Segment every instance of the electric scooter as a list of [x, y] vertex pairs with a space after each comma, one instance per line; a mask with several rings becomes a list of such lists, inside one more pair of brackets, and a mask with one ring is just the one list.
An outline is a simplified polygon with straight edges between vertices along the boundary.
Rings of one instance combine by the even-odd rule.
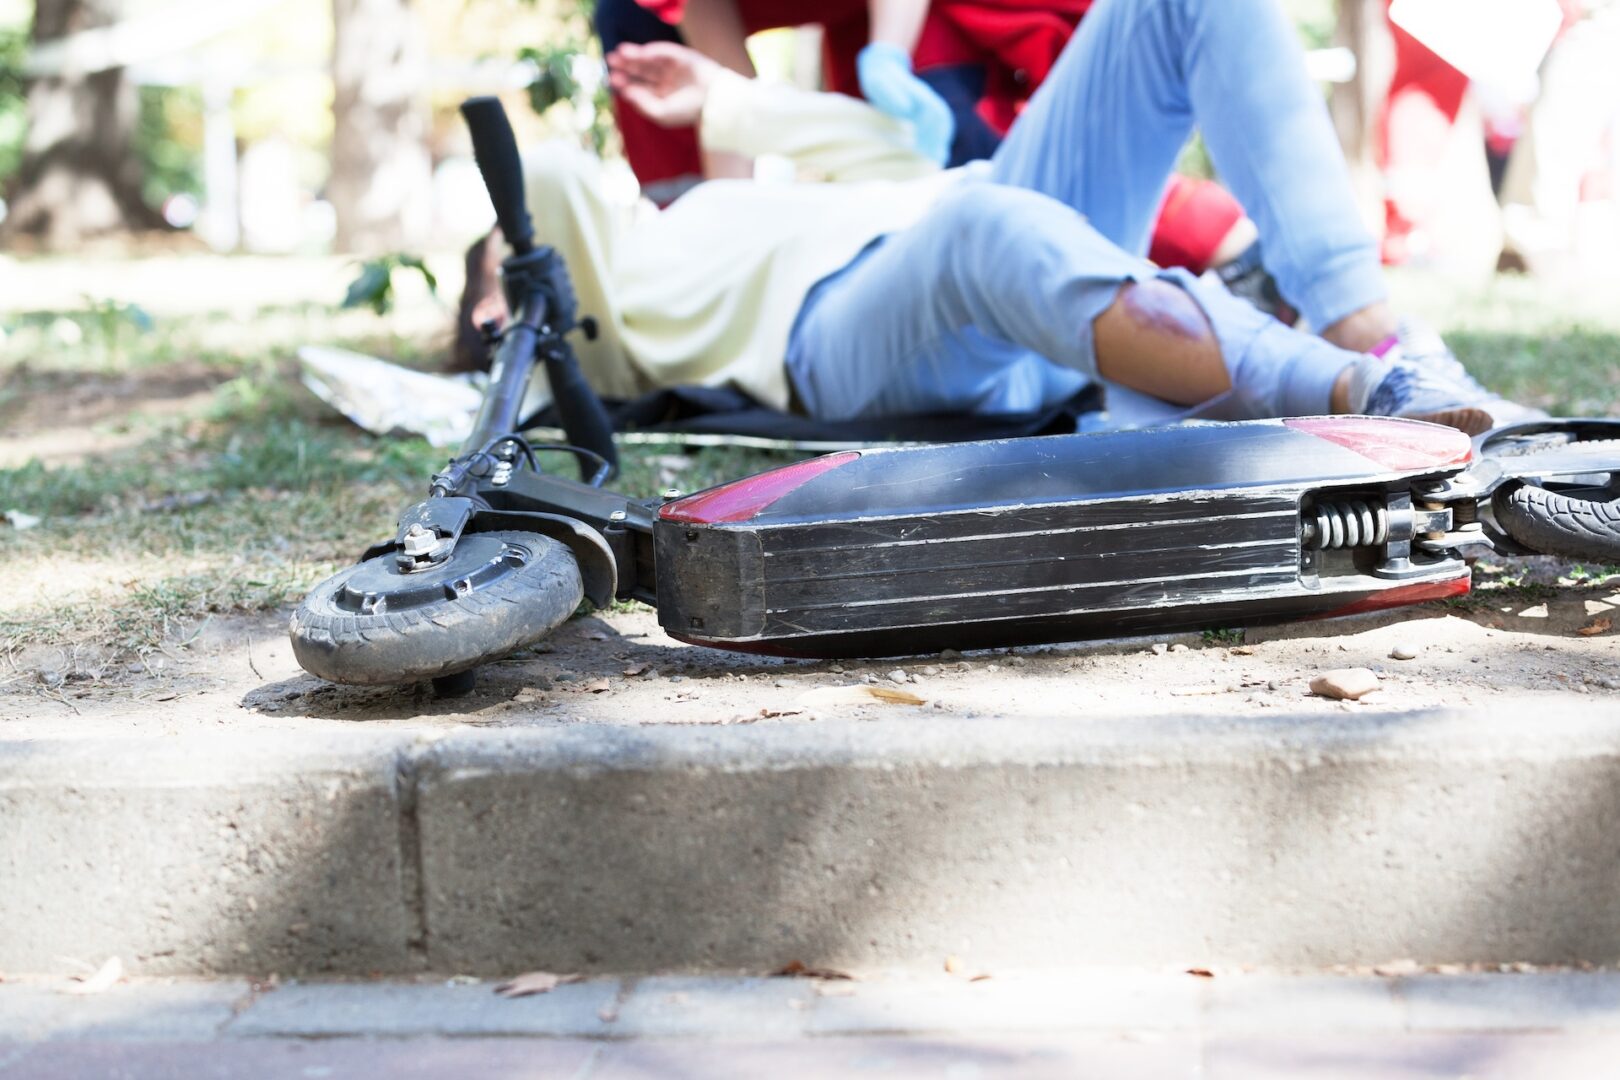
[[[311, 591], [291, 618], [292, 648], [305, 670], [336, 683], [383, 684], [432, 679], [443, 694], [468, 690], [475, 667], [541, 639], [588, 599], [600, 607], [620, 598], [649, 603], [672, 638], [716, 648], [801, 657], [902, 655], [1328, 617], [1464, 595], [1471, 574], [1458, 549], [1481, 544], [1507, 556], [1540, 553], [1620, 564], [1620, 421], [1563, 419], [1503, 427], [1472, 440], [1452, 428], [1388, 417], [1312, 417], [832, 453], [681, 497], [631, 499], [606, 487], [618, 468], [611, 427], [566, 338], [595, 328], [581, 318], [562, 258], [533, 240], [515, 141], [499, 102], [485, 97], [464, 104], [478, 162], [512, 253], [501, 266], [511, 323], [488, 332], [492, 375], [469, 439], [386, 541]], [[536, 446], [524, 436], [519, 410], [537, 361], [544, 368], [568, 444]], [[543, 455], [572, 457], [580, 480], [541, 469]]]

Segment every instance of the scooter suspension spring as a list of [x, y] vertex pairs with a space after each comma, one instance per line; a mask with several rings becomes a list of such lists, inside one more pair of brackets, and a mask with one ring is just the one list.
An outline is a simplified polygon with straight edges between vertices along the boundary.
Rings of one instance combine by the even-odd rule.
[[1364, 499], [1319, 501], [1304, 512], [1303, 544], [1310, 550], [1340, 549], [1383, 544], [1388, 539], [1388, 510], [1382, 503]]

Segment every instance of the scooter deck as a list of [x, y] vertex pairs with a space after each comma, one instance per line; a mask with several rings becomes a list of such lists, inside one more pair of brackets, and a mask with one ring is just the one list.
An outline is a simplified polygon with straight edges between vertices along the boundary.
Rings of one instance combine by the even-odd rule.
[[699, 493], [663, 506], [654, 528], [660, 622], [675, 638], [726, 648], [809, 656], [890, 655], [1225, 626], [1347, 613], [1466, 593], [1468, 568], [1455, 558], [1415, 556], [1395, 569], [1372, 536], [1341, 536], [1339, 545], [1310, 543], [1306, 521], [1321, 509], [1367, 522], [1410, 493], [1413, 482], [1454, 476], [1470, 461], [1470, 441], [1452, 430], [1400, 420], [1311, 418], [833, 454]]

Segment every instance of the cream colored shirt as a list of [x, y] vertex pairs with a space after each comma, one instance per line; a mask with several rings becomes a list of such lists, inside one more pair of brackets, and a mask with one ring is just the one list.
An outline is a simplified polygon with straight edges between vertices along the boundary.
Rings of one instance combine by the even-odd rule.
[[586, 374], [600, 394], [623, 397], [668, 385], [735, 385], [767, 405], [786, 410], [789, 397], [783, 358], [791, 328], [807, 292], [820, 279], [844, 266], [872, 240], [916, 222], [957, 176], [913, 152], [909, 128], [851, 97], [805, 91], [722, 72], [712, 83], [700, 124], [703, 146], [755, 158], [779, 154], [794, 163], [795, 181], [720, 180], [701, 183], [662, 212], [635, 213], [604, 198], [598, 160], [572, 144], [550, 142], [525, 157], [529, 205], [539, 242], [552, 245], [567, 259], [583, 315], [595, 315], [603, 331], [595, 342], [575, 341]]

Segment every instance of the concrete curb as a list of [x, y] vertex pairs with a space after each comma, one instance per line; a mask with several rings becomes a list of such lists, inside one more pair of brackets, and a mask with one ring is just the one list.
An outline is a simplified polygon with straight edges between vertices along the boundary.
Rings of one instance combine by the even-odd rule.
[[1505, 711], [1129, 721], [1073, 716], [995, 721], [936, 717], [700, 728], [576, 726], [453, 732], [432, 740], [390, 730], [317, 739], [292, 733], [0, 745], [0, 969], [62, 971], [61, 957], [119, 956], [145, 973], [293, 973], [770, 971], [794, 959], [815, 966], [936, 970], [949, 954], [976, 971], [1094, 964], [1311, 967], [1376, 961], [1610, 963], [1620, 956], [1620, 846], [1620, 720], [1599, 707], [1540, 717]]

